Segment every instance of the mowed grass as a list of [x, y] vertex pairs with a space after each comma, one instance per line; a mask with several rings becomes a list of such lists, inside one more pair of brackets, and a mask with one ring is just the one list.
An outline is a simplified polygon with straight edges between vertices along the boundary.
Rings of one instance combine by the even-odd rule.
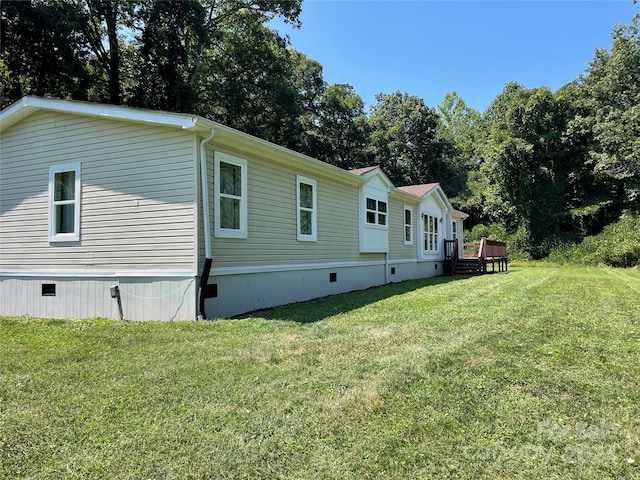
[[509, 273], [468, 278], [438, 278], [403, 283], [260, 312], [240, 319], [174, 323], [90, 320], [60, 321], [17, 318], [0, 318], [0, 478], [219, 479], [555, 479], [640, 479], [640, 270], [540, 266], [512, 268]]

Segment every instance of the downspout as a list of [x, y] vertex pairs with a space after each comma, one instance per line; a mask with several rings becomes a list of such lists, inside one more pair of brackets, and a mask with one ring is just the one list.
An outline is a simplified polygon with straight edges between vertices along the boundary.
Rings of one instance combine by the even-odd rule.
[[385, 252], [384, 255], [385, 278], [385, 284], [389, 284], [390, 283], [389, 278], [389, 269], [388, 252]]
[[198, 319], [207, 319], [205, 311], [205, 291], [208, 283], [212, 262], [211, 231], [211, 221], [209, 205], [208, 180], [207, 169], [206, 144], [215, 137], [215, 130], [211, 129], [210, 135], [201, 141], [199, 150], [200, 158], [201, 190], [202, 194], [203, 214], [204, 220], [205, 258], [199, 286], [199, 298], [198, 300], [199, 310]]
[[[384, 256], [384, 261], [385, 275], [384, 273], [385, 284], [389, 284], [390, 283], [389, 276], [389, 261], [388, 257], [389, 247], [389, 242], [387, 237], [387, 251], [385, 251]], [[394, 187], [388, 187], [387, 192], [387, 201], [390, 194], [394, 193], [393, 192]]]

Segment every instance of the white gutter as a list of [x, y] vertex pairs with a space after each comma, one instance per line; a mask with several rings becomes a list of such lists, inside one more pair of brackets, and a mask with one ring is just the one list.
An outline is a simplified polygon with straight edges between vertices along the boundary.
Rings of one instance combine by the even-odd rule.
[[216, 133], [213, 127], [209, 136], [200, 142], [200, 162], [201, 184], [203, 208], [205, 240], [205, 258], [212, 259], [211, 236], [211, 222], [209, 204], [207, 169], [206, 144], [214, 138]]

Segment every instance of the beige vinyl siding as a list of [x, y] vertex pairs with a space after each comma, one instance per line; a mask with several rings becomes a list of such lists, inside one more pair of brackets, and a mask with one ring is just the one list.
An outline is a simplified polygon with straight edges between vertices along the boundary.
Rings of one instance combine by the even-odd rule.
[[[69, 269], [132, 270], [149, 269], [194, 270], [196, 194], [195, 177], [197, 140], [194, 134], [179, 130], [97, 118], [42, 112], [30, 116], [2, 135], [1, 188], [1, 217], [2, 242], [0, 253], [3, 271], [17, 271], [51, 269]], [[48, 243], [48, 166], [81, 161], [81, 211], [80, 242], [53, 244]]]
[[[401, 200], [392, 197], [389, 200], [389, 258], [390, 260], [417, 259], [417, 221], [418, 209], [416, 205], [411, 205]], [[413, 238], [413, 245], [404, 245], [404, 205], [412, 206]]]
[[[371, 261], [384, 259], [381, 255], [363, 255], [359, 253], [359, 189], [357, 185], [346, 185], [330, 179], [311, 174], [301, 169], [295, 169], [235, 152], [225, 152], [248, 160], [248, 239], [236, 239], [212, 237], [213, 268], [223, 268], [346, 262]], [[317, 181], [317, 242], [297, 241], [296, 177], [299, 173]], [[214, 206], [213, 151], [208, 152], [209, 189], [211, 196], [211, 208], [212, 216], [216, 214]]]

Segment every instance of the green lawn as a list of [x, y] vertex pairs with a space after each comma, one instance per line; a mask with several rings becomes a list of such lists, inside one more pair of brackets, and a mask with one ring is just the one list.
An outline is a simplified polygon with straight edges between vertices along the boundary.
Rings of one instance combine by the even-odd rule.
[[469, 278], [439, 278], [403, 283], [260, 312], [242, 319], [177, 323], [129, 323], [103, 320], [59, 321], [18, 318], [0, 318], [0, 478], [297, 479], [520, 479], [640, 479], [640, 271], [590, 268], [512, 267], [508, 273]]

